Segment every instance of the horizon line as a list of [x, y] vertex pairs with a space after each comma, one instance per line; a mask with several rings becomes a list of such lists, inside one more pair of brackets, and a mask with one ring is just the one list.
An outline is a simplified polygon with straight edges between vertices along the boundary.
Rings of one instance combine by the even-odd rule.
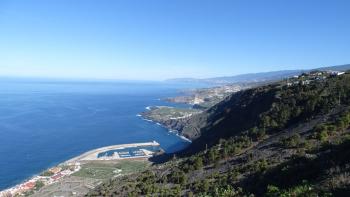
[[320, 69], [324, 68], [337, 67], [349, 65], [350, 64], [339, 64], [341, 65], [329, 66], [322, 66], [314, 68], [306, 69], [296, 69], [288, 69], [276, 70], [272, 70], [257, 72], [249, 72], [237, 74], [227, 75], [216, 76], [206, 77], [174, 77], [156, 80], [154, 79], [148, 79], [120, 78], [114, 78], [92, 77], [75, 77], [53, 76], [48, 76], [36, 75], [38, 76], [30, 75], [4, 75], [0, 74], [0, 79], [32, 79], [43, 80], [64, 81], [93, 81], [98, 82], [111, 81], [109, 82], [116, 81], [131, 81], [138, 82], [136, 81], [143, 82], [165, 82], [169, 80], [180, 79], [192, 79], [201, 80], [217, 78], [233, 77], [242, 75], [257, 74], [274, 72], [293, 71], [307, 71]]

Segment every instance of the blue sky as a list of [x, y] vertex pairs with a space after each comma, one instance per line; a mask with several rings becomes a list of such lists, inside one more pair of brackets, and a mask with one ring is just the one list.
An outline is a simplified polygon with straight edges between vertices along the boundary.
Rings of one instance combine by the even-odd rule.
[[332, 0], [296, 0], [290, 1], [274, 0], [236, 0], [87, 0], [0, 0], [0, 76], [30, 76], [111, 79], [145, 79], [158, 80], [177, 77], [206, 77], [234, 75], [244, 73], [290, 69], [309, 68], [350, 63], [350, 11], [349, 13], [350, 1]]

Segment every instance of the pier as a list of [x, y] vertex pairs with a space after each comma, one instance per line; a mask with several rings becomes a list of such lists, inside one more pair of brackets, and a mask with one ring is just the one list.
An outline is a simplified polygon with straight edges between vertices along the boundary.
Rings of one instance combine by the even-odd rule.
[[[82, 161], [91, 161], [112, 160], [131, 159], [142, 158], [147, 158], [152, 157], [155, 152], [153, 151], [148, 150], [148, 147], [159, 147], [159, 151], [160, 150], [160, 145], [158, 142], [154, 141], [152, 142], [141, 143], [123, 144], [115, 145], [103, 147], [86, 152], [80, 155], [65, 162], [65, 163], [70, 164]], [[108, 156], [108, 152], [112, 152], [114, 154], [109, 155]], [[129, 149], [134, 149], [131, 153]], [[105, 153], [105, 155], [102, 154]]]

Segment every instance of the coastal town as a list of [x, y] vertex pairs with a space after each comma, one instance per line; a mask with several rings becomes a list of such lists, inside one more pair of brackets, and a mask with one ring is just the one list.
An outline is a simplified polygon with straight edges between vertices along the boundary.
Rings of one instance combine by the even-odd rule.
[[56, 183], [64, 177], [71, 175], [76, 172], [78, 172], [81, 168], [81, 166], [79, 162], [77, 162], [72, 165], [62, 165], [55, 167], [51, 168], [39, 175], [35, 176], [23, 183], [15, 186], [11, 188], [0, 192], [0, 197], [1, 197], [24, 196], [32, 194], [36, 191], [41, 189], [42, 187]]
[[270, 81], [243, 83], [226, 84], [224, 85], [207, 88], [203, 88], [192, 90], [193, 89], [187, 90], [182, 92], [183, 95], [178, 96], [169, 98], [166, 98], [166, 101], [176, 103], [185, 103], [191, 105], [194, 109], [198, 109], [203, 110], [207, 109], [221, 101], [227, 96], [236, 92], [265, 84], [267, 84], [282, 80], [286, 83], [283, 84], [288, 86], [299, 85], [308, 85], [310, 82], [324, 80], [329, 77], [333, 77], [345, 74], [346, 73], [342, 71], [330, 70], [313, 70], [311, 71], [302, 73], [294, 76], [277, 79]]
[[307, 85], [315, 81], [323, 81], [328, 78], [331, 77], [339, 76], [345, 74], [345, 72], [339, 71], [334, 71], [328, 70], [330, 71], [312, 71], [308, 73], [302, 73], [301, 75], [297, 75], [290, 78], [288, 78], [284, 81], [286, 86], [303, 85]]
[[[50, 186], [60, 183], [64, 179], [80, 172], [85, 165], [94, 162], [99, 162], [129, 160], [146, 159], [146, 160], [154, 155], [162, 152], [162, 150], [159, 143], [154, 141], [152, 142], [115, 145], [100, 148], [89, 151], [77, 157], [71, 159], [57, 166], [50, 168], [39, 175], [37, 175], [24, 182], [13, 187], [0, 192], [0, 197], [28, 196], [33, 195], [39, 192], [44, 188]], [[182, 109], [164, 106], [157, 106], [155, 107], [148, 107], [147, 111], [142, 113], [142, 117], [161, 123], [162, 125], [173, 124], [171, 121], [185, 119], [201, 112], [201, 109], [192, 108]], [[210, 103], [214, 101], [217, 102], [223, 99], [227, 94], [231, 94], [240, 90], [240, 88], [236, 86], [224, 85], [226, 86], [205, 89], [200, 91], [200, 94], [197, 93], [186, 98], [182, 97], [174, 98], [167, 100], [173, 102], [181, 102], [185, 101], [194, 106], [208, 102]], [[284, 79], [280, 85], [285, 86], [290, 86], [307, 85], [313, 82], [323, 81], [329, 78], [339, 76], [345, 74], [345, 72], [339, 71], [310, 71], [312, 72], [305, 73]], [[88, 182], [85, 187], [92, 189], [102, 182], [99, 181], [92, 181], [93, 185]], [[119, 176], [122, 169], [115, 168], [111, 174], [111, 176]], [[91, 177], [81, 177], [79, 181], [86, 180]], [[73, 196], [76, 196], [77, 192], [72, 191], [69, 193]]]
[[[89, 151], [77, 157], [71, 159], [57, 166], [50, 168], [39, 175], [37, 175], [24, 182], [13, 187], [0, 192], [0, 197], [31, 196], [45, 190], [45, 188], [53, 187], [72, 183], [84, 183], [79, 185], [81, 185], [89, 189], [93, 189], [96, 186], [101, 183], [101, 180], [115, 176], [119, 176], [123, 174], [122, 171], [129, 171], [123, 168], [122, 162], [135, 161], [141, 163], [154, 155], [163, 151], [158, 142], [152, 141], [154, 142], [138, 143], [114, 145], [100, 148]], [[77, 191], [81, 188], [77, 187], [75, 192], [73, 188], [69, 193], [69, 196], [79, 196]], [[119, 164], [120, 167], [111, 168], [110, 164]], [[100, 170], [104, 168], [108, 169], [109, 173]], [[65, 181], [65, 179], [74, 179], [74, 181]], [[49, 189], [51, 194], [56, 189]], [[97, 169], [90, 166], [98, 166]], [[104, 175], [100, 177], [99, 173]]]
[[[182, 95], [165, 99], [166, 101], [176, 103], [184, 103], [190, 105], [187, 107], [153, 106], [146, 107], [146, 111], [139, 114], [142, 118], [148, 121], [153, 121], [178, 134], [180, 134], [187, 123], [192, 117], [203, 112], [212, 106], [224, 100], [227, 96], [246, 89], [252, 88], [261, 83], [240, 84], [242, 85], [234, 84], [225, 84], [225, 85], [207, 88], [202, 88], [194, 90], [190, 90], [184, 91]], [[345, 74], [343, 71], [329, 70], [313, 70], [308, 72], [300, 72], [300, 74], [272, 81], [265, 82], [262, 84], [274, 84], [280, 87], [287, 87], [303, 85], [308, 85], [313, 82], [321, 82], [327, 79]]]
[[176, 103], [185, 103], [193, 106], [193, 108], [200, 109], [205, 109], [210, 107], [214, 105], [230, 94], [237, 92], [241, 90], [246, 89], [251, 87], [250, 85], [236, 84], [225, 84], [227, 85], [223, 85], [209, 88], [203, 88], [192, 90], [188, 90], [183, 92], [184, 95], [168, 98], [165, 99], [166, 101]]

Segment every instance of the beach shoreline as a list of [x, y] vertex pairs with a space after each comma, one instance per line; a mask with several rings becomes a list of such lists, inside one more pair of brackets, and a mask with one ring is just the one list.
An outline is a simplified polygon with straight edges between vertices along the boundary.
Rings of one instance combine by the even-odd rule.
[[[41, 174], [32, 176], [21, 183], [9, 188], [0, 191], [0, 197], [4, 197], [9, 195], [13, 196], [18, 194], [22, 194], [26, 192], [31, 191], [36, 187], [38, 182], [44, 183], [44, 186], [48, 186], [56, 183], [63, 178], [71, 175], [79, 171], [82, 163], [98, 161], [114, 161], [127, 160], [144, 159], [148, 159], [156, 153], [142, 148], [147, 147], [159, 147], [159, 151], [163, 151], [160, 147], [159, 143], [155, 141], [151, 141], [153, 142], [136, 143], [120, 144], [107, 146], [93, 149], [70, 159], [48, 169], [42, 172]], [[100, 157], [98, 155], [103, 152], [126, 149], [129, 148], [137, 148], [145, 154], [125, 157], [114, 157], [110, 156]], [[43, 176], [44, 172], [52, 172], [51, 176]]]

